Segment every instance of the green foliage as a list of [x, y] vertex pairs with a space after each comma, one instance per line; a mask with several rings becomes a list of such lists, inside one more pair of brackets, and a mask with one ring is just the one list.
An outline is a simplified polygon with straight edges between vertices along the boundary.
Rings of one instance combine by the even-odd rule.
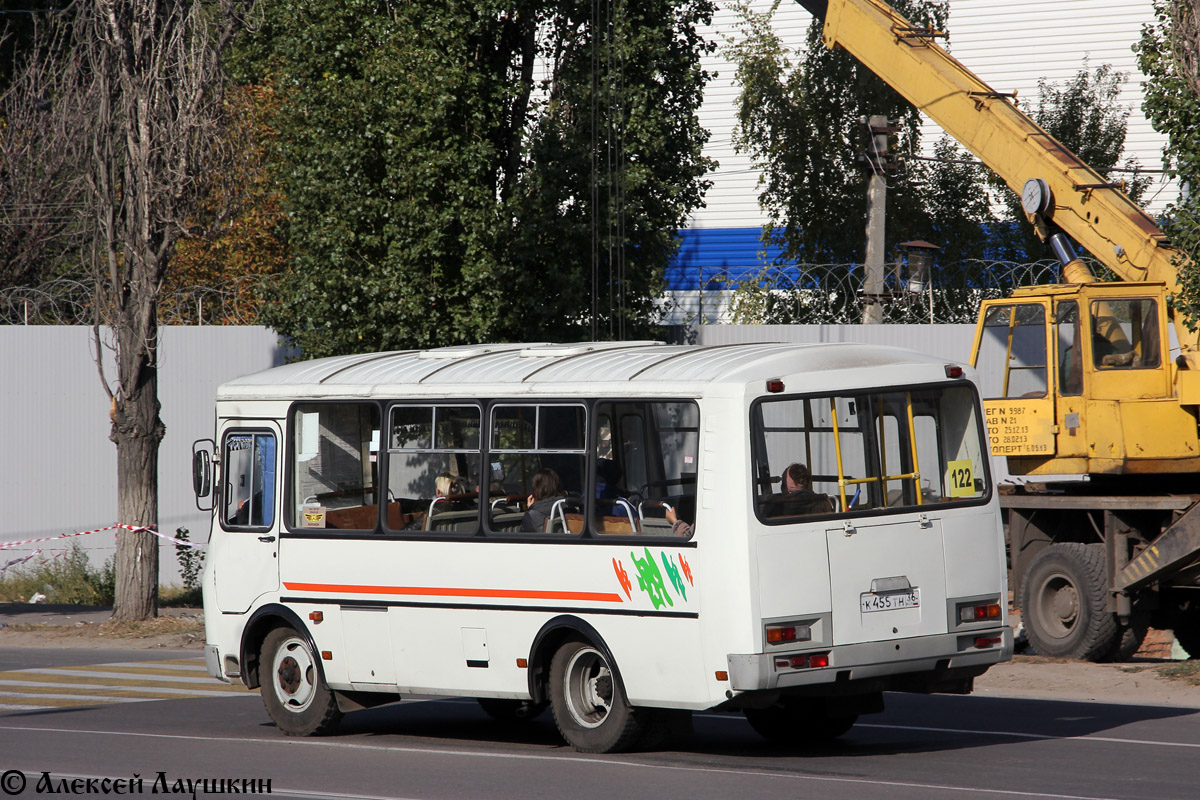
[[45, 594], [46, 602], [57, 604], [107, 605], [113, 604], [115, 588], [115, 571], [113, 560], [109, 559], [100, 570], [92, 569], [87, 553], [74, 542], [64, 556], [39, 562], [34, 561], [12, 567], [0, 574], [0, 600], [7, 602], [30, 602], [36, 594]]
[[[1120, 104], [1119, 98], [1126, 76], [1105, 63], [1091, 71], [1085, 58], [1084, 65], [1072, 79], [1059, 87], [1039, 79], [1038, 105], [1031, 115], [1035, 122], [1107, 180], [1126, 179], [1127, 193], [1134, 202], [1138, 202], [1150, 184], [1150, 177], [1135, 173], [1140, 165], [1134, 157], [1123, 160], [1129, 110]], [[1004, 187], [995, 179], [1007, 207], [1007, 217], [1014, 223], [1007, 229], [1015, 235], [1007, 243], [1007, 254], [1014, 259], [1035, 259], [1042, 256], [1044, 247], [1026, 220], [1018, 195]], [[1113, 171], [1119, 167], [1123, 170], [1120, 176]]]
[[[1135, 47], [1140, 70], [1146, 75], [1145, 94], [1142, 109], [1157, 131], [1166, 135], [1167, 143], [1163, 153], [1163, 165], [1182, 187], [1200, 187], [1200, 99], [1180, 70], [1180, 61], [1174, 53], [1184, 41], [1173, 28], [1169, 3], [1165, 0], [1155, 0], [1156, 22], [1143, 27], [1141, 39]], [[1186, 261], [1180, 264], [1181, 296], [1173, 298], [1173, 305], [1187, 315], [1189, 327], [1194, 328], [1200, 301], [1200, 273], [1193, 265], [1200, 248], [1200, 196], [1188, 192], [1167, 209], [1164, 230], [1174, 245], [1184, 254]]]
[[910, 168], [916, 184], [921, 187], [920, 201], [925, 225], [919, 237], [939, 247], [937, 262], [945, 264], [983, 257], [993, 244], [998, 221], [993, 209], [993, 195], [987, 190], [994, 174], [946, 135], [934, 144], [933, 162], [914, 161]]
[[272, 327], [295, 340], [308, 356], [492, 340], [576, 340], [598, 335], [644, 335], [654, 320], [652, 300], [662, 292], [662, 272], [677, 246], [674, 232], [701, 201], [709, 162], [700, 154], [707, 137], [694, 116], [707, 77], [698, 64], [706, 47], [695, 28], [712, 17], [709, 0], [650, 0], [600, 5], [608, 15], [594, 26], [592, 2], [453, 0], [437, 4], [368, 0], [266, 0], [262, 24], [239, 44], [236, 62], [241, 81], [273, 80], [281, 99], [273, 167], [287, 200], [293, 262], [264, 316]]
[[[183, 586], [186, 592], [195, 594], [200, 588], [200, 580], [205, 561], [205, 551], [199, 548], [177, 543], [175, 549]], [[183, 542], [189, 542], [189, 530], [184, 527], [176, 528], [175, 538]]]
[[[778, 2], [767, 13], [755, 13], [746, 0], [735, 5], [741, 19], [739, 40], [728, 48], [740, 88], [735, 145], [752, 156], [754, 163], [763, 171], [760, 201], [769, 218], [764, 233], [781, 247], [786, 261], [819, 263], [862, 261], [867, 206], [864, 175], [855, 157], [867, 149], [868, 131], [862, 120], [874, 114], [899, 122], [895, 149], [904, 153], [918, 150], [920, 118], [917, 109], [843, 49], [828, 50], [821, 41], [821, 22], [814, 21], [802, 46], [789, 47], [772, 31], [771, 20]], [[918, 195], [921, 174], [903, 169], [888, 176], [888, 250], [894, 243], [918, 236], [927, 226]], [[947, 16], [946, 0], [902, 0], [892, 4], [916, 25], [944, 29]]]

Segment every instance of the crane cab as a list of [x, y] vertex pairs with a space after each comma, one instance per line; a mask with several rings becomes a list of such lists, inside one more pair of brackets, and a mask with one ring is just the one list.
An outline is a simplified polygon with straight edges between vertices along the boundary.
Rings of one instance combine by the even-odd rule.
[[1020, 475], [1176, 473], [1200, 470], [1200, 446], [1191, 373], [1178, 369], [1170, 357], [1165, 284], [1128, 282], [1041, 286], [1018, 289], [1008, 299], [983, 301], [972, 350], [972, 364], [979, 370], [992, 455], [1007, 457], [1011, 473]]

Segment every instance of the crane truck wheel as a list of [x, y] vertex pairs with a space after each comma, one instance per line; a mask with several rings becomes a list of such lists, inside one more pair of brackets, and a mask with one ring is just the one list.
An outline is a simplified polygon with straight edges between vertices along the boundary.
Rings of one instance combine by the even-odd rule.
[[1024, 580], [1021, 602], [1023, 621], [1030, 641], [1039, 655], [1097, 661], [1112, 657], [1120, 651], [1124, 632], [1118, 624], [1115, 615], [1108, 610], [1105, 571], [1105, 556], [1102, 544], [1059, 543], [1050, 545], [1035, 558]]

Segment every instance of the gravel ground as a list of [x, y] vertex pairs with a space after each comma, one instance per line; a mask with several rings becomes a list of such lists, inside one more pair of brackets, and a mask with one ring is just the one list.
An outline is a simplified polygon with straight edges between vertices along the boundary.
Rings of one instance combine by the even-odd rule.
[[[1021, 655], [976, 679], [975, 692], [980, 695], [1200, 708], [1200, 661], [1178, 662], [1166, 658], [1170, 651], [1170, 633], [1154, 632], [1144, 649], [1133, 661], [1119, 664], [1095, 664]], [[203, 615], [200, 609], [161, 608], [159, 618], [142, 623], [118, 623], [111, 620], [111, 608], [0, 603], [0, 647], [39, 647], [161, 649], [189, 650], [199, 654], [203, 644]]]

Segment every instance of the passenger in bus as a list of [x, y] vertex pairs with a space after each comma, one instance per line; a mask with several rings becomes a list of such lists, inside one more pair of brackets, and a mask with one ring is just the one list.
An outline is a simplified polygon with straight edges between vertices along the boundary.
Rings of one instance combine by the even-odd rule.
[[694, 532], [694, 525], [688, 523], [679, 519], [676, 511], [669, 505], [663, 502], [664, 512], [664, 516], [667, 521], [672, 527], [672, 534], [679, 537], [684, 538], [691, 537]]
[[781, 477], [782, 493], [768, 499], [767, 512], [769, 516], [791, 516], [831, 513], [835, 510], [829, 495], [814, 492], [811, 488], [811, 473], [804, 463], [794, 463], [788, 466]]
[[527, 499], [528, 507], [522, 519], [520, 532], [543, 532], [554, 505], [558, 499], [566, 496], [557, 473], [551, 469], [544, 469], [534, 474], [532, 481], [532, 492]]
[[465, 493], [466, 490], [460, 478], [448, 472], [441, 472], [435, 479], [435, 486], [436, 496], [441, 497], [449, 497], [453, 495]]

